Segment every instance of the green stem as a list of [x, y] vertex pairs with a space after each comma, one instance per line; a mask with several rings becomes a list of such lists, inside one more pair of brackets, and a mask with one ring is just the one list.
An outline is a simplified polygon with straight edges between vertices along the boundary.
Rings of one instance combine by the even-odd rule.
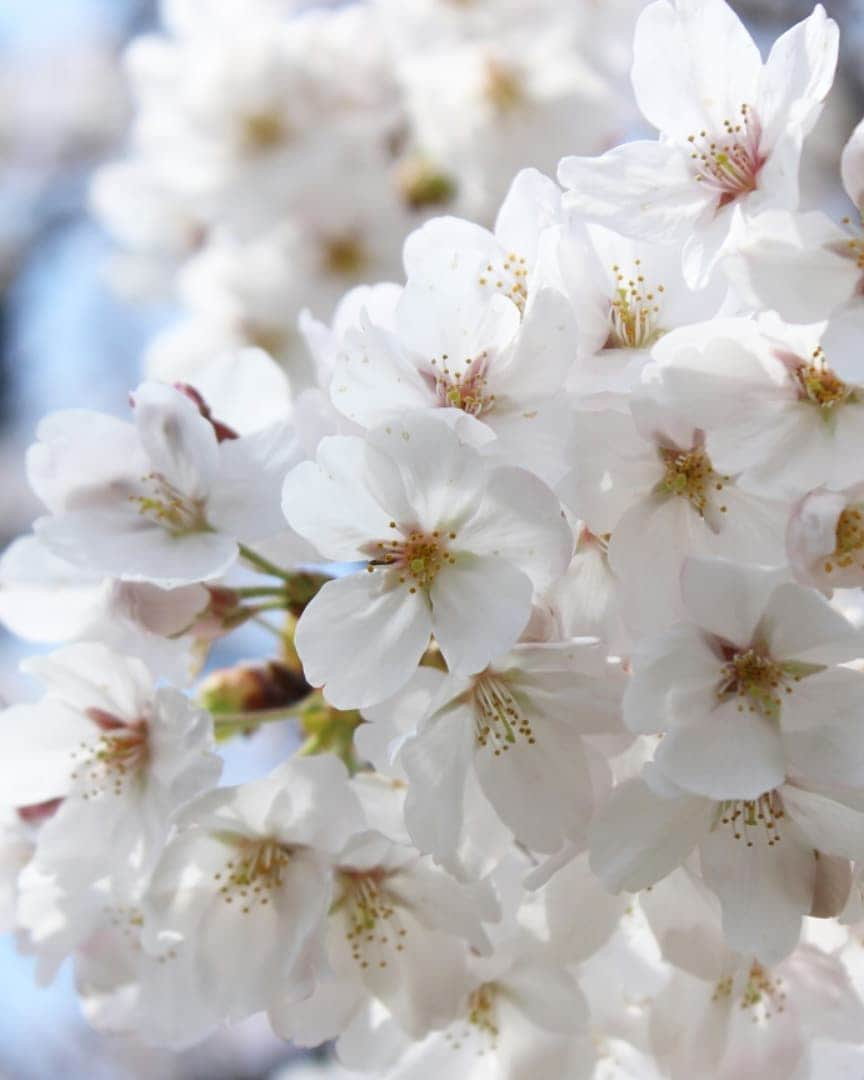
[[233, 588], [231, 591], [238, 596], [244, 599], [250, 599], [260, 597], [271, 597], [280, 596], [285, 594], [285, 587], [281, 585], [273, 586], [256, 586]]
[[248, 562], [264, 573], [288, 581], [292, 575], [284, 569], [279, 567], [243, 544], [239, 544], [240, 555]]
[[248, 712], [213, 714], [214, 730], [217, 736], [222, 737], [255, 729], [265, 724], [299, 718], [302, 712], [314, 700], [320, 698], [320, 693], [316, 691], [309, 695], [301, 701], [287, 708], [281, 708]]

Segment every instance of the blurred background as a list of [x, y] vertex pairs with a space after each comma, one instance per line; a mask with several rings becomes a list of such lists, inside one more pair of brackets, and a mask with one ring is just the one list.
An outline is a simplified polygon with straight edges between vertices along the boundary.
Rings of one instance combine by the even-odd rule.
[[[171, 294], [134, 301], [118, 292], [107, 274], [114, 242], [88, 211], [88, 192], [95, 169], [124, 156], [132, 110], [122, 63], [124, 49], [134, 37], [160, 27], [156, 0], [0, 0], [0, 524], [3, 546], [27, 529], [39, 510], [25, 483], [24, 452], [40, 415], [55, 408], [84, 407], [123, 412], [127, 391], [140, 377], [142, 354], [158, 333], [174, 325], [180, 314]], [[125, 1039], [97, 1036], [80, 1021], [69, 969], [49, 988], [36, 987], [29, 959], [19, 955], [12, 939], [0, 937], [0, 1078], [184, 1078], [281, 1077], [292, 1080], [326, 1075], [313, 1060], [299, 1058], [270, 1035], [264, 1020], [256, 1020], [182, 1055], [154, 1052]], [[841, 73], [816, 143], [808, 149], [804, 202], [840, 202], [836, 173], [841, 146], [864, 109], [864, 0], [825, 0], [826, 7], [843, 31]], [[765, 43], [808, 11], [806, 0], [740, 0], [732, 4]], [[251, 744], [233, 749], [228, 780], [234, 782], [263, 771], [284, 752], [285, 733], [268, 729]], [[4, 635], [0, 640], [0, 695], [11, 701], [26, 692], [15, 669], [19, 657], [33, 648]], [[255, 650], [253, 640], [234, 647]], [[198, 0], [203, 9], [220, 0]]]

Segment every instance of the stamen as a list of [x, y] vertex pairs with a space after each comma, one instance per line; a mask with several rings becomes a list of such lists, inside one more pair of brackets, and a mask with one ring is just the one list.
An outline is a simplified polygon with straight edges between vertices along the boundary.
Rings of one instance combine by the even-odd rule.
[[705, 130], [688, 136], [696, 180], [713, 189], [719, 197], [718, 209], [757, 189], [759, 174], [767, 158], [760, 150], [761, 124], [749, 105], [742, 104], [737, 121], [723, 120], [723, 134], [715, 135]]
[[146, 720], [125, 722], [99, 709], [87, 710], [87, 716], [103, 731], [93, 742], [82, 741], [77, 749], [72, 751], [73, 767], [70, 778], [83, 781], [82, 799], [88, 800], [109, 792], [120, 797], [126, 789], [128, 784], [138, 779], [149, 761], [149, 729]]
[[445, 1037], [455, 1052], [462, 1049], [464, 1045], [480, 1042], [476, 1052], [477, 1056], [482, 1056], [486, 1053], [497, 1049], [500, 1029], [497, 1013], [498, 986], [492, 982], [481, 984], [469, 996], [465, 1027], [461, 1030], [445, 1032]]
[[477, 358], [467, 358], [463, 369], [452, 366], [447, 354], [443, 355], [439, 363], [436, 357], [430, 360], [428, 369], [421, 370], [420, 374], [436, 395], [438, 407], [459, 409], [473, 416], [480, 416], [492, 410], [495, 405], [495, 395], [486, 391], [487, 377], [490, 367], [488, 354], [485, 350]]
[[864, 569], [864, 559], [861, 554], [864, 547], [864, 505], [857, 504], [845, 508], [838, 517], [835, 532], [836, 541], [834, 551], [831, 556], [824, 564], [825, 571], [830, 574], [835, 568], [848, 569], [857, 564]]
[[785, 817], [782, 800], [778, 791], [772, 790], [753, 800], [729, 800], [721, 803], [715, 828], [719, 825], [728, 826], [734, 840], [744, 840], [747, 847], [753, 847], [755, 842], [766, 842], [769, 848], [780, 842], [780, 823]]
[[[456, 539], [456, 533], [451, 531], [445, 537], [437, 530], [429, 534], [417, 529], [412, 530], [398, 539], [371, 542], [365, 549], [372, 556], [366, 568], [370, 574], [381, 567], [397, 571], [399, 584], [409, 584], [409, 592], [414, 593], [419, 589], [428, 590], [434, 582], [441, 569], [446, 565], [455, 563], [456, 557], [448, 550], [448, 541]], [[392, 521], [391, 528], [397, 529], [396, 523]]]
[[469, 694], [474, 708], [474, 730], [476, 744], [481, 747], [491, 746], [493, 755], [497, 757], [514, 745], [520, 736], [530, 745], [537, 743], [531, 724], [503, 676], [486, 672], [477, 677]]
[[481, 273], [478, 282], [483, 288], [491, 288], [509, 298], [523, 315], [527, 301], [529, 269], [526, 258], [511, 251], [505, 255], [502, 263], [489, 262]]
[[343, 890], [332, 911], [344, 910], [348, 923], [346, 939], [350, 945], [353, 959], [363, 971], [371, 967], [386, 968], [391, 958], [390, 951], [403, 952], [408, 932], [399, 916], [397, 905], [387, 889], [387, 882], [392, 873], [381, 868], [375, 868], [363, 871], [342, 869], [338, 872], [338, 880]]
[[845, 383], [826, 364], [824, 354], [821, 347], [814, 350], [812, 362], [799, 364], [794, 370], [794, 377], [797, 383], [799, 400], [806, 401], [815, 405], [824, 410], [827, 414], [837, 406], [844, 403], [856, 401], [858, 397], [856, 388]]
[[265, 907], [271, 903], [273, 892], [281, 887], [283, 882], [283, 873], [293, 854], [290, 848], [273, 839], [258, 840], [242, 837], [231, 837], [229, 841], [237, 850], [236, 856], [227, 862], [223, 870], [214, 874], [214, 880], [221, 883], [218, 891], [227, 905], [237, 904], [237, 909], [243, 914], [248, 914], [256, 906]]
[[633, 275], [626, 277], [618, 264], [612, 267], [616, 280], [616, 293], [611, 302], [609, 314], [609, 336], [605, 345], [605, 349], [631, 348], [636, 349], [650, 348], [662, 335], [662, 330], [657, 326], [664, 285], [648, 288], [641, 270], [641, 260], [635, 259]]
[[[705, 516], [711, 492], [721, 492], [731, 478], [714, 473], [712, 463], [703, 449], [697, 447], [687, 451], [680, 450], [676, 448], [660, 448], [659, 453], [665, 468], [665, 473], [657, 488], [661, 493], [686, 498], [701, 517]], [[720, 513], [725, 513], [728, 508], [724, 505], [719, 505]]]
[[139, 513], [162, 527], [173, 536], [178, 537], [211, 530], [206, 518], [204, 500], [188, 498], [159, 473], [152, 473], [142, 478], [142, 485], [151, 492], [143, 495], [129, 495], [129, 501], [137, 503]]

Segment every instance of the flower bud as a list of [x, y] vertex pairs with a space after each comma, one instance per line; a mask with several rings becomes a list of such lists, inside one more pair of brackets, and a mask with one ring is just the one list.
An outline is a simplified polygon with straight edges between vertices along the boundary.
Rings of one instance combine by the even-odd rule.
[[201, 704], [213, 714], [251, 713], [268, 710], [287, 708], [306, 697], [311, 689], [300, 675], [278, 661], [269, 661], [262, 663], [241, 665], [213, 672], [201, 685], [198, 696]]

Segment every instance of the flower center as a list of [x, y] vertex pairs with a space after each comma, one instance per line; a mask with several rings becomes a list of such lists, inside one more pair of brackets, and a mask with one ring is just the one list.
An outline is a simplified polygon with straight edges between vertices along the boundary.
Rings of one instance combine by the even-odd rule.
[[527, 301], [529, 269], [526, 258], [509, 251], [500, 264], [493, 262], [488, 263], [478, 279], [478, 283], [485, 288], [491, 288], [510, 299], [523, 315]]
[[520, 736], [531, 745], [536, 743], [531, 724], [503, 677], [487, 673], [477, 677], [469, 693], [474, 707], [474, 723], [475, 743], [480, 747], [491, 746], [493, 755], [497, 757], [516, 743]]
[[346, 277], [353, 276], [361, 271], [368, 263], [368, 254], [360, 236], [352, 232], [323, 239], [321, 256], [324, 270], [329, 274], [339, 277]]
[[[730, 479], [716, 474], [708, 456], [702, 449], [697, 447], [685, 452], [676, 448], [660, 448], [659, 453], [665, 469], [664, 475], [659, 485], [660, 493], [685, 498], [701, 517], [705, 517], [710, 491], [721, 492]], [[727, 507], [722, 504], [719, 508], [721, 513], [727, 513]]]
[[760, 171], [767, 157], [760, 152], [761, 124], [749, 105], [743, 103], [736, 121], [723, 120], [723, 134], [715, 136], [704, 130], [688, 137], [696, 180], [715, 191], [719, 198], [718, 209], [740, 197], [756, 190]]
[[744, 840], [747, 847], [753, 847], [755, 841], [764, 841], [771, 847], [781, 841], [779, 823], [786, 817], [779, 791], [773, 790], [753, 800], [731, 800], [721, 802], [718, 817], [718, 824], [728, 826], [735, 840]]
[[453, 1050], [457, 1051], [466, 1046], [481, 1044], [475, 1051], [478, 1056], [497, 1049], [500, 1030], [497, 1015], [498, 986], [493, 981], [479, 985], [469, 996], [464, 1028], [461, 1022], [445, 1033], [445, 1040], [450, 1043]]
[[214, 874], [214, 880], [221, 883], [218, 891], [226, 904], [231, 905], [236, 902], [241, 912], [247, 914], [256, 906], [265, 907], [270, 903], [273, 892], [281, 887], [283, 880], [283, 873], [291, 858], [292, 850], [273, 838], [258, 840], [231, 836], [228, 841], [236, 850], [236, 855], [225, 864], [224, 870]]
[[641, 272], [641, 260], [637, 259], [634, 264], [633, 277], [626, 278], [619, 265], [611, 267], [616, 279], [616, 291], [610, 305], [609, 318], [609, 335], [605, 349], [645, 349], [654, 344], [663, 334], [657, 324], [660, 308], [659, 302], [665, 290], [663, 284], [653, 288], [646, 286], [644, 276]]
[[447, 354], [443, 355], [440, 362], [436, 358], [432, 358], [429, 363], [432, 370], [421, 373], [436, 394], [438, 407], [459, 409], [473, 416], [479, 416], [493, 410], [496, 396], [486, 390], [489, 365], [488, 353], [484, 351], [475, 359], [466, 359], [464, 369], [457, 370], [451, 366]]
[[741, 1010], [751, 1010], [753, 1022], [761, 1024], [771, 1019], [773, 1013], [784, 1013], [787, 994], [782, 990], [783, 980], [778, 977], [772, 977], [755, 959], [746, 974], [746, 978], [742, 987], [739, 981], [731, 976], [727, 976], [718, 981], [711, 999], [715, 1002], [731, 998], [735, 992], [736, 982], [739, 987], [739, 1006]]
[[508, 115], [524, 104], [526, 100], [525, 88], [522, 77], [517, 70], [495, 58], [489, 58], [486, 63], [483, 91], [484, 97], [499, 115]]
[[118, 796], [123, 793], [129, 781], [139, 777], [149, 760], [149, 730], [146, 720], [125, 722], [100, 709], [88, 709], [86, 715], [101, 730], [101, 734], [92, 742], [83, 742], [72, 754], [74, 768], [70, 778], [83, 782], [82, 798], [91, 799], [103, 793], [112, 792]]
[[[854, 565], [864, 545], [864, 517], [860, 504], [845, 508], [838, 517], [835, 533], [836, 540], [835, 549], [832, 555], [824, 564], [824, 568], [827, 573], [831, 573], [835, 568], [848, 569]], [[862, 567], [864, 569], [864, 562], [860, 562]]]
[[[446, 537], [438, 530], [428, 533], [415, 529], [399, 539], [372, 542], [368, 547], [371, 557], [366, 569], [370, 573], [381, 567], [397, 570], [399, 584], [409, 584], [409, 592], [414, 593], [419, 589], [428, 590], [434, 582], [440, 570], [447, 564], [455, 564], [455, 556], [450, 553], [447, 542], [456, 539], [456, 533], [451, 531]], [[396, 522], [390, 522], [390, 528], [397, 529]]]
[[373, 966], [387, 968], [390, 949], [402, 953], [407, 932], [400, 919], [397, 908], [385, 885], [391, 874], [381, 867], [363, 871], [342, 869], [338, 872], [338, 880], [342, 887], [342, 893], [332, 911], [344, 910], [348, 925], [345, 936], [350, 946], [353, 960], [364, 970]]
[[130, 501], [136, 503], [140, 514], [162, 527], [173, 536], [178, 537], [211, 530], [205, 515], [205, 503], [203, 499], [190, 498], [182, 493], [159, 473], [152, 473], [142, 478], [142, 483], [148, 493], [141, 495], [129, 495]]
[[249, 114], [240, 120], [240, 138], [243, 146], [253, 153], [263, 153], [272, 150], [285, 141], [289, 132], [283, 116], [276, 110], [272, 109]]
[[801, 364], [795, 368], [794, 377], [797, 384], [799, 400], [811, 403], [828, 412], [840, 404], [856, 400], [857, 396], [855, 389], [844, 382], [825, 364], [821, 348], [814, 351], [814, 358], [812, 363]]
[[721, 679], [717, 689], [717, 698], [724, 699], [734, 694], [742, 699], [738, 707], [739, 712], [743, 712], [746, 706], [749, 712], [757, 712], [767, 718], [775, 718], [779, 713], [782, 703], [781, 689], [787, 694], [792, 693], [792, 687], [788, 685], [788, 680], [799, 681], [802, 675], [791, 673], [769, 657], [763, 655], [753, 648], [733, 653], [722, 669]]

